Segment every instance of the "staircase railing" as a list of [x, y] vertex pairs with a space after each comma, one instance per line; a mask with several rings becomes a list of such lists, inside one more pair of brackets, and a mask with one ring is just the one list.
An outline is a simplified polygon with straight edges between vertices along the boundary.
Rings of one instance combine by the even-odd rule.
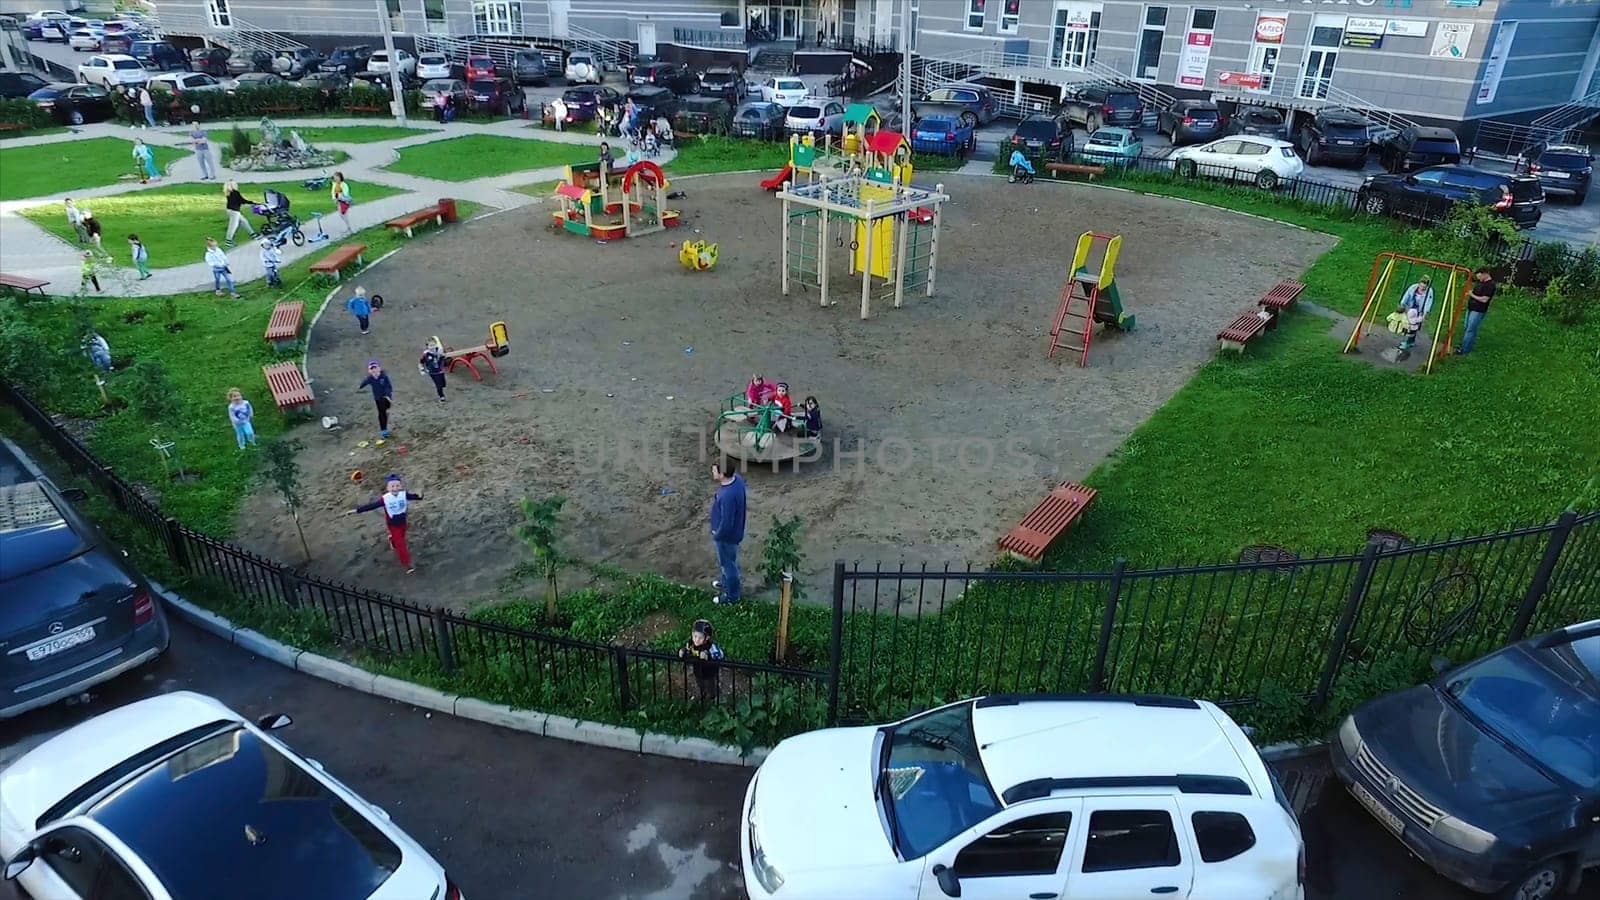
[[1549, 145], [1563, 143], [1575, 143], [1581, 140], [1580, 131], [1573, 129], [1552, 128], [1530, 124], [1522, 124], [1497, 121], [1486, 121], [1478, 124], [1474, 141], [1474, 153], [1478, 156], [1511, 160], [1517, 158], [1536, 145]]
[[1536, 127], [1564, 130], [1581, 127], [1600, 115], [1600, 88], [1581, 98], [1557, 108], [1533, 120], [1530, 124]]

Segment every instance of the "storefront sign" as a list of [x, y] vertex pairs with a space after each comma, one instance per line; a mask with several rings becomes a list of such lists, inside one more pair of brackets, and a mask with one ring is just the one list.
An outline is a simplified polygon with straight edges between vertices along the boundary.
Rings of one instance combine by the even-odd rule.
[[1491, 47], [1475, 102], [1480, 105], [1489, 104], [1494, 101], [1508, 55], [1516, 33], [1518, 23], [1514, 21], [1502, 21], [1499, 25], [1494, 42]]
[[1211, 52], [1213, 36], [1212, 32], [1191, 30], [1186, 33], [1185, 40], [1178, 63], [1178, 76], [1179, 84], [1186, 86], [1200, 87], [1204, 85]]
[[1480, 7], [1483, 0], [1446, 0], [1446, 5], [1456, 7]]
[[1245, 73], [1224, 71], [1219, 73], [1219, 84], [1223, 86], [1254, 90], [1262, 88], [1264, 81], [1264, 75], [1257, 73]]
[[1423, 20], [1397, 19], [1388, 19], [1387, 23], [1386, 34], [1390, 36], [1415, 37], [1426, 37], [1429, 22]]
[[1269, 43], [1276, 44], [1282, 42], [1287, 28], [1287, 16], [1262, 13], [1258, 15], [1255, 27], [1254, 40], [1259, 43]]
[[1372, 49], [1380, 47], [1388, 20], [1372, 18], [1351, 17], [1347, 19], [1342, 40], [1343, 46], [1358, 48]]
[[1466, 60], [1474, 26], [1474, 23], [1450, 22], [1439, 22], [1430, 53], [1431, 58]]

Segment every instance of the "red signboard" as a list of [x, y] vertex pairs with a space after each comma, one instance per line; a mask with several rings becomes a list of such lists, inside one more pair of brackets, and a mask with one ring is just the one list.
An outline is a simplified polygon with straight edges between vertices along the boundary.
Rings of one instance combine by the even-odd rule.
[[1263, 75], [1259, 74], [1224, 71], [1219, 73], [1219, 85], [1249, 89], [1260, 89], [1263, 84]]

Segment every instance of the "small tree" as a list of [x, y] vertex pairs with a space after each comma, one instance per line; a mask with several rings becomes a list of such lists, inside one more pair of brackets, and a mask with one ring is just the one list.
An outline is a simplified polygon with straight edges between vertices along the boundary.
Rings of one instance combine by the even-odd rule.
[[305, 558], [309, 562], [311, 557], [297, 510], [302, 503], [296, 457], [301, 448], [300, 442], [287, 439], [277, 439], [266, 444], [263, 453], [267, 478], [291, 514], [294, 521]]
[[252, 150], [252, 142], [247, 133], [241, 129], [239, 125], [235, 123], [229, 136], [234, 158], [239, 159], [249, 157]]
[[128, 384], [129, 400], [134, 409], [152, 422], [174, 424], [179, 413], [179, 405], [177, 392], [164, 365], [156, 360], [146, 359], [135, 363], [129, 370]]
[[545, 620], [553, 625], [556, 620], [558, 593], [557, 575], [565, 563], [565, 559], [556, 546], [560, 538], [560, 514], [566, 498], [558, 495], [537, 501], [524, 497], [520, 504], [523, 520], [516, 528], [516, 533], [533, 553], [536, 568], [545, 577], [547, 585]]
[[775, 516], [771, 527], [763, 543], [760, 567], [767, 585], [780, 584], [780, 605], [778, 630], [774, 658], [780, 662], [786, 661], [788, 646], [788, 626], [793, 598], [803, 595], [796, 573], [803, 563], [803, 555], [799, 547], [799, 540], [803, 527], [799, 517], [795, 516], [785, 520]]

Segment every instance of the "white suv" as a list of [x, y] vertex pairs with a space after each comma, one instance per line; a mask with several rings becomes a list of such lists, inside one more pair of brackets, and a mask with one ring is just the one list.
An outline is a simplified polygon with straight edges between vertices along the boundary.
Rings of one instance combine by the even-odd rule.
[[149, 73], [135, 57], [117, 54], [91, 56], [78, 67], [79, 81], [88, 84], [96, 84], [109, 90], [119, 84], [128, 85], [137, 85], [145, 83], [149, 78]]
[[1211, 702], [1156, 696], [994, 695], [955, 703], [888, 726], [821, 730], [784, 740], [772, 751], [748, 787], [741, 824], [741, 860], [747, 892], [754, 900], [854, 897], [906, 900], [1037, 898], [1128, 900], [1162, 897], [1195, 900], [1302, 900], [1303, 842], [1293, 812], [1244, 732]]

